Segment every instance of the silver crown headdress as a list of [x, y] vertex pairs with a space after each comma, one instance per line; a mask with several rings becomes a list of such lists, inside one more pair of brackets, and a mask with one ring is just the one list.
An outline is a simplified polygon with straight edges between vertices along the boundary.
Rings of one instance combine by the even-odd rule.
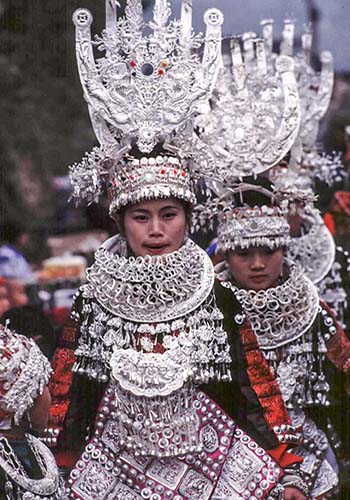
[[3, 422], [8, 419], [13, 419], [15, 425], [19, 425], [24, 414], [34, 403], [37, 397], [42, 393], [50, 378], [51, 370], [50, 364], [33, 340], [18, 334], [1, 325], [0, 328], [0, 418]]
[[272, 172], [269, 177], [276, 182], [277, 188], [281, 196], [288, 205], [288, 219], [292, 229], [291, 239], [287, 251], [287, 255], [290, 260], [301, 265], [309, 279], [315, 284], [321, 282], [331, 269], [335, 258], [335, 243], [332, 235], [326, 226], [319, 210], [314, 207], [314, 202], [318, 199], [313, 193], [309, 170], [301, 165], [295, 165], [295, 158], [292, 157], [289, 166], [279, 166], [279, 173]]
[[[266, 246], [272, 249], [287, 246], [290, 240], [286, 208], [284, 202], [280, 203], [276, 203], [275, 194], [268, 190], [258, 186], [243, 183], [236, 188], [228, 190], [228, 203], [225, 205], [221, 200], [221, 209], [218, 215], [218, 229], [217, 233], [218, 239], [217, 251], [222, 253], [239, 248], [248, 248], [254, 246]], [[239, 193], [241, 197], [244, 191], [255, 191], [263, 194], [271, 199], [271, 204], [259, 206], [235, 206], [230, 199], [230, 194]]]
[[239, 40], [235, 38], [230, 40], [231, 57], [232, 61], [231, 76], [227, 76], [227, 69], [223, 68], [221, 77], [217, 79], [216, 97], [212, 101], [212, 107], [203, 111], [198, 120], [201, 140], [209, 145], [211, 149], [216, 176], [225, 181], [263, 172], [279, 162], [290, 149], [296, 138], [299, 127], [300, 114], [297, 85], [294, 75], [294, 63], [291, 57], [282, 55], [275, 60], [273, 66], [268, 65], [267, 52], [262, 39], [256, 39], [253, 33], [243, 35], [243, 56]]
[[[314, 283], [319, 283], [329, 272], [334, 262], [335, 254], [335, 246], [333, 238], [326, 226], [318, 210], [314, 208], [312, 197], [316, 178], [331, 184], [342, 179], [343, 175], [343, 168], [339, 154], [328, 155], [320, 152], [317, 143], [317, 139], [320, 120], [324, 117], [331, 101], [334, 79], [332, 54], [328, 52], [322, 52], [320, 56], [321, 68], [320, 73], [314, 69], [311, 61], [312, 31], [308, 26], [301, 38], [301, 51], [294, 56], [301, 107], [301, 124], [299, 134], [292, 148], [288, 165], [284, 166], [278, 166], [270, 171], [270, 178], [274, 183], [279, 191], [284, 191], [285, 198], [289, 200], [289, 220], [295, 232], [299, 226], [299, 234], [292, 237], [287, 251], [288, 258], [301, 264], [307, 275]], [[294, 42], [294, 22], [286, 19], [281, 43], [280, 52], [284, 54], [292, 55]], [[263, 35], [267, 45], [271, 46], [272, 34], [272, 21], [264, 21], [263, 26]]]
[[[222, 253], [239, 248], [248, 248], [252, 246], [266, 246], [270, 248], [277, 248], [287, 246], [290, 240], [289, 232], [290, 228], [287, 219], [288, 203], [280, 193], [272, 191], [261, 186], [244, 182], [227, 188], [223, 194], [211, 200], [207, 200], [205, 204], [197, 205], [193, 212], [193, 227], [195, 231], [202, 229], [213, 229], [217, 224], [217, 251]], [[244, 203], [243, 193], [248, 191], [261, 194], [272, 202], [259, 206], [252, 206]], [[235, 195], [239, 195], [240, 201], [236, 199]]]
[[[153, 12], [153, 20], [148, 23], [144, 23], [141, 0], [128, 0], [125, 11], [125, 18], [117, 19], [117, 2], [106, 0], [106, 29], [92, 41], [90, 30], [92, 15], [87, 9], [78, 9], [72, 17], [76, 28], [76, 51], [79, 73], [93, 128], [100, 145], [84, 157], [81, 163], [69, 168], [75, 198], [85, 198], [88, 202], [97, 201], [106, 180], [113, 186], [112, 196], [119, 196], [118, 185], [122, 186], [122, 194], [115, 204], [116, 208], [131, 201], [140, 201], [135, 194], [135, 178], [140, 188], [144, 177], [143, 195], [158, 196], [146, 190], [150, 183], [146, 178], [151, 168], [155, 167], [153, 184], [160, 179], [164, 185], [164, 176], [161, 172], [170, 163], [168, 158], [157, 159], [155, 163], [148, 162], [145, 170], [143, 159], [137, 164], [125, 155], [135, 142], [141, 153], [150, 153], [158, 143], [174, 143], [174, 136], [180, 131], [190, 144], [193, 132], [191, 122], [199, 100], [206, 98], [211, 91], [218, 67], [223, 16], [216, 8], [205, 12], [206, 34], [202, 61], [196, 52], [203, 41], [202, 37], [194, 34], [191, 27], [192, 15], [192, 0], [182, 0], [181, 21], [169, 19], [171, 12], [167, 0], [156, 0]], [[193, 195], [187, 197], [183, 193], [191, 190], [189, 182], [184, 189], [184, 176], [174, 174], [175, 167], [172, 171], [172, 196], [175, 192], [176, 179], [180, 180], [179, 197], [193, 202]], [[94, 47], [105, 54], [95, 62], [93, 52]], [[176, 151], [183, 149], [177, 142]], [[149, 35], [144, 34], [146, 29], [152, 30]], [[132, 197], [128, 198], [128, 183]], [[160, 188], [159, 195], [166, 195]]]

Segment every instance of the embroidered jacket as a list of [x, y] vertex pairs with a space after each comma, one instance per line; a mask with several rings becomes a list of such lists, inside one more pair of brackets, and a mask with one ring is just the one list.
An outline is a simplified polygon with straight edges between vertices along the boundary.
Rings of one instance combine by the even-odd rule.
[[[313, 421], [308, 419], [318, 417], [320, 428], [330, 429], [329, 418], [330, 411], [328, 399], [330, 387], [324, 376], [325, 366], [331, 365], [344, 374], [346, 382], [350, 372], [350, 342], [335, 318], [334, 314], [327, 305], [321, 302], [317, 316], [309, 331], [288, 346], [283, 346], [266, 352], [260, 348], [255, 334], [240, 305], [232, 292], [217, 284], [216, 287], [218, 304], [225, 316], [225, 327], [229, 334], [232, 357], [233, 383], [227, 385], [225, 396], [227, 412], [234, 415], [240, 424], [245, 429], [274, 456], [278, 456], [281, 464], [288, 465], [293, 462], [293, 457], [300, 458], [303, 429], [302, 420], [299, 428], [297, 416], [303, 415], [304, 425]], [[291, 372], [285, 373], [285, 380], [282, 376], [284, 367], [292, 365], [294, 361], [299, 369], [300, 378], [291, 379]], [[286, 394], [286, 384], [295, 382], [289, 398]], [[326, 439], [323, 452], [329, 447]], [[218, 390], [212, 386], [207, 392]], [[336, 443], [329, 438], [333, 448]], [[307, 387], [302, 386], [308, 380]], [[304, 356], [305, 364], [301, 361]]]

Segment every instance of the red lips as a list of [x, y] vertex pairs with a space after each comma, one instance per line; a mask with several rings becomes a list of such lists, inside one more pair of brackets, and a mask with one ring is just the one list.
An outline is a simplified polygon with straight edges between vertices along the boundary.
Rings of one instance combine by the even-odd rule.
[[144, 245], [144, 246], [147, 250], [149, 254], [154, 255], [158, 255], [162, 254], [167, 247], [169, 245], [163, 244], [153, 244], [151, 245]]

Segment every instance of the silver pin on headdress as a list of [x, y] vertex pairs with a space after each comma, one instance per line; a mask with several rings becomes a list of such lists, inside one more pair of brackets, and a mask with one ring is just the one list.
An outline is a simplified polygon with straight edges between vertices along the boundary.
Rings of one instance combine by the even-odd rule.
[[[69, 169], [73, 188], [73, 197], [85, 198], [88, 202], [97, 201], [105, 181], [115, 185], [119, 162], [124, 175], [131, 160], [124, 156], [134, 143], [142, 153], [150, 153], [158, 143], [174, 143], [174, 136], [179, 132], [190, 141], [192, 132], [191, 121], [196, 111], [197, 103], [208, 96], [211, 91], [218, 67], [223, 16], [218, 9], [210, 9], [205, 13], [206, 33], [202, 61], [197, 54], [197, 50], [204, 40], [200, 35], [194, 35], [192, 28], [192, 0], [182, 0], [181, 20], [169, 20], [171, 12], [167, 0], [156, 0], [153, 12], [153, 19], [148, 23], [144, 22], [141, 0], [128, 0], [125, 10], [125, 17], [117, 19], [117, 2], [106, 0], [106, 29], [92, 41], [90, 29], [93, 18], [88, 9], [78, 9], [73, 16], [76, 32], [76, 54], [80, 78], [95, 134], [100, 144], [79, 163]], [[105, 53], [95, 62], [93, 48]], [[181, 150], [181, 144], [176, 143], [176, 151]], [[129, 178], [135, 174], [135, 164]], [[145, 29], [152, 31], [149, 35], [145, 35]], [[142, 178], [142, 168], [137, 172]]]

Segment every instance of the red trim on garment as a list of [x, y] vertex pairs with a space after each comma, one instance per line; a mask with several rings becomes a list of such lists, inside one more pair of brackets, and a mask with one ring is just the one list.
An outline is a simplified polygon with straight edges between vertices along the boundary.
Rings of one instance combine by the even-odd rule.
[[333, 216], [328, 212], [325, 213], [323, 220], [324, 218], [324, 222], [329, 231], [331, 232], [332, 236], [335, 236], [336, 229], [335, 226], [335, 222]]
[[70, 451], [52, 450], [53, 453], [58, 467], [69, 469], [72, 469], [75, 465], [79, 458], [80, 454], [79, 452], [75, 451], [76, 452]]
[[350, 371], [350, 341], [345, 332], [340, 325], [337, 320], [334, 312], [327, 304], [320, 300], [321, 307], [326, 310], [328, 314], [332, 317], [336, 329], [336, 333], [331, 336], [330, 340], [326, 343], [327, 349], [327, 357], [332, 363], [336, 367], [340, 370], [346, 373]]
[[288, 444], [282, 444], [274, 448], [267, 451], [272, 458], [283, 468], [285, 468], [295, 464], [295, 463], [299, 463], [303, 462], [303, 458], [292, 453], [288, 449]]
[[275, 426], [280, 426], [283, 424], [290, 425], [291, 421], [282, 397], [279, 386], [270, 368], [268, 363], [258, 345], [256, 337], [248, 321], [245, 321], [240, 328], [240, 333], [244, 352], [247, 364], [247, 371], [251, 385], [258, 398], [263, 409], [266, 420], [270, 429], [273, 431]]
[[[275, 434], [274, 427], [279, 427], [283, 424], [290, 425], [291, 421], [283, 400], [279, 386], [272, 372], [268, 363], [259, 347], [256, 336], [251, 327], [249, 322], [245, 320], [240, 329], [240, 334], [247, 366], [247, 372], [251, 386], [258, 398], [264, 412], [264, 416], [268, 426]], [[293, 464], [302, 462], [302, 458], [289, 452], [288, 448], [292, 445], [288, 444], [281, 444], [272, 449], [268, 450], [268, 452], [282, 468], [287, 467]]]
[[49, 383], [49, 388], [51, 395], [52, 401], [50, 409], [48, 427], [62, 428], [64, 419], [66, 415], [70, 402], [68, 396], [73, 377], [72, 369], [76, 358], [73, 350], [66, 348], [58, 348], [56, 351], [52, 360], [53, 374]]

